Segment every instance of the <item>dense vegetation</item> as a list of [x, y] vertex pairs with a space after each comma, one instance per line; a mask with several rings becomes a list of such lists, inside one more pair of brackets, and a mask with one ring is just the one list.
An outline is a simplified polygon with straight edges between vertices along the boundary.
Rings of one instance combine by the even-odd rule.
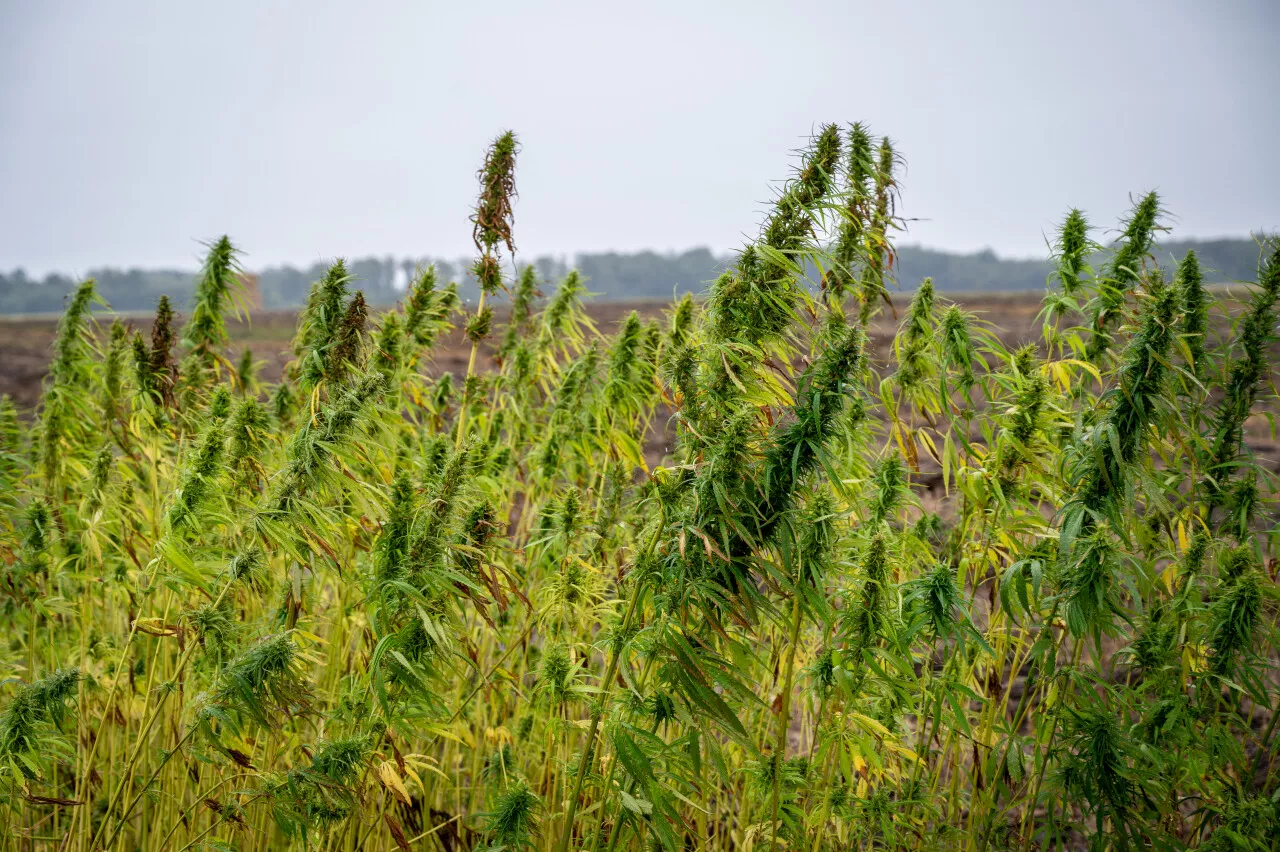
[[[542, 281], [560, 281], [573, 269], [579, 273], [596, 299], [647, 299], [667, 301], [688, 293], [696, 294], [734, 263], [734, 258], [714, 255], [709, 249], [701, 248], [678, 253], [637, 252], [579, 253], [570, 267], [563, 258], [539, 257], [531, 262]], [[1053, 272], [1053, 264], [1048, 261], [1002, 258], [990, 250], [969, 254], [958, 254], [907, 245], [897, 248], [897, 264], [891, 277], [910, 287], [929, 276], [937, 289], [961, 292], [1008, 291], [1040, 291]], [[467, 261], [423, 258], [418, 260], [368, 257], [348, 262], [347, 269], [371, 305], [390, 306], [404, 297], [404, 287], [422, 267], [435, 266], [440, 281], [457, 281], [463, 300], [475, 300], [478, 285]], [[161, 293], [169, 296], [178, 306], [185, 307], [193, 296], [196, 276], [183, 270], [92, 269], [100, 295], [117, 310], [129, 312], [150, 311]], [[1211, 283], [1253, 280], [1259, 245], [1249, 238], [1196, 241], [1169, 241], [1158, 248], [1162, 262], [1195, 250]], [[0, 274], [0, 314], [57, 313], [63, 310], [79, 282], [65, 275], [51, 274], [41, 279], [30, 278], [20, 269]], [[312, 282], [324, 276], [327, 267], [318, 264], [310, 268], [270, 267], [257, 272], [262, 305], [270, 309], [303, 306]]]
[[[758, 234], [700, 300], [679, 299], [663, 324], [630, 318], [603, 334], [582, 311], [583, 279], [570, 271], [544, 299], [535, 266], [513, 270], [516, 138], [505, 133], [486, 152], [474, 218], [479, 305], [467, 313], [431, 267], [418, 270], [401, 306], [375, 316], [339, 260], [311, 287], [283, 382], [263, 387], [250, 360], [227, 363], [225, 318], [238, 309], [237, 251], [225, 237], [213, 243], [183, 325], [163, 299], [149, 339], [94, 320], [95, 282], [81, 282], [63, 317], [41, 407], [32, 420], [0, 408], [4, 644], [0, 651], [0, 806], [4, 848], [116, 849], [271, 848], [803, 849], [1274, 848], [1280, 837], [1275, 729], [1276, 481], [1244, 441], [1276, 399], [1269, 354], [1280, 296], [1280, 247], [1266, 246], [1248, 301], [1229, 310], [1208, 291], [1194, 252], [1170, 272], [1152, 261], [1163, 212], [1154, 193], [1139, 199], [1117, 246], [1100, 257], [1084, 214], [1071, 210], [1060, 231], [1040, 343], [1009, 352], [984, 324], [922, 282], [905, 310], [887, 363], [867, 352], [865, 326], [888, 302], [897, 224], [896, 151], [858, 126], [822, 129]], [[453, 322], [463, 325], [474, 355], [465, 379], [428, 379], [432, 345]], [[948, 496], [938, 515], [920, 506], [920, 470], [937, 465]], [[475, 352], [496, 345], [501, 369], [480, 374]], [[669, 440], [658, 465], [643, 450], [653, 432]], [[510, 299], [509, 322], [494, 321], [498, 297]]]

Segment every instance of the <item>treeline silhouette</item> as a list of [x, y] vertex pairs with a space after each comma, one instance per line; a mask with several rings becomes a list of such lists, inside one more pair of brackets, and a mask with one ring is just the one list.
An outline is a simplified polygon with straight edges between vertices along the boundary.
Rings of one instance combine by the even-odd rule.
[[[572, 267], [579, 271], [598, 300], [669, 300], [675, 295], [701, 292], [729, 264], [728, 256], [718, 256], [704, 247], [681, 252], [662, 253], [651, 251], [578, 254], [572, 261], [543, 255], [532, 260], [545, 286], [557, 284]], [[925, 277], [932, 278], [937, 289], [957, 292], [1042, 290], [1052, 267], [1047, 260], [1001, 258], [992, 250], [961, 254], [914, 246], [899, 247], [894, 275], [901, 289], [912, 290]], [[162, 293], [182, 306], [194, 290], [195, 272], [187, 270], [102, 268], [88, 271], [85, 276], [97, 279], [99, 293], [118, 311], [151, 311]], [[458, 281], [464, 298], [475, 296], [475, 284], [468, 271], [469, 261], [432, 258], [408, 259], [365, 257], [347, 263], [370, 304], [389, 305], [399, 300], [405, 283], [417, 267], [434, 262], [440, 281]], [[1251, 280], [1257, 267], [1259, 248], [1254, 239], [1170, 240], [1154, 250], [1156, 260], [1171, 267], [1189, 249], [1195, 249], [1211, 282]], [[60, 273], [32, 279], [21, 270], [0, 274], [0, 314], [60, 313], [79, 280]], [[319, 262], [307, 268], [284, 266], [255, 270], [264, 308], [288, 308], [303, 305], [312, 282], [322, 278], [328, 263]]]

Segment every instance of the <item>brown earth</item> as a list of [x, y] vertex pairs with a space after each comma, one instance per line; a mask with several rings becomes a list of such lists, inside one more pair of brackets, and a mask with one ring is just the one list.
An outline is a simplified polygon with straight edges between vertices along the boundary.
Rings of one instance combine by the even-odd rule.
[[[38, 403], [41, 387], [48, 366], [57, 323], [56, 317], [0, 317], [0, 394], [10, 395], [21, 411], [31, 412]], [[255, 311], [248, 321], [229, 322], [231, 362], [236, 362], [246, 346], [262, 364], [260, 375], [265, 381], [278, 381], [289, 354], [296, 318], [295, 310], [279, 311]], [[1037, 316], [1041, 306], [1040, 293], [986, 294], [962, 296], [944, 295], [976, 315], [1010, 348], [1041, 338]], [[668, 304], [660, 302], [599, 302], [588, 305], [590, 317], [602, 332], [609, 333], [634, 309], [644, 318], [661, 316]], [[444, 337], [436, 346], [429, 370], [435, 374], [450, 372], [457, 378], [465, 375], [470, 348], [459, 328]], [[1249, 423], [1248, 444], [1266, 468], [1280, 472], [1280, 444], [1267, 415], [1256, 415]], [[877, 365], [889, 362], [896, 318], [886, 311], [871, 327], [871, 353]], [[923, 496], [932, 509], [941, 496], [941, 471], [929, 458], [922, 458], [918, 483], [934, 494]], [[645, 449], [651, 463], [657, 463], [664, 453], [665, 436], [655, 430]], [[147, 336], [151, 321], [150, 316], [127, 316], [124, 321]], [[492, 367], [492, 350], [485, 349], [481, 359], [482, 367]], [[1272, 364], [1280, 364], [1280, 345], [1272, 349]], [[899, 312], [905, 303], [905, 296], [897, 297]], [[980, 423], [974, 422], [976, 439]], [[496, 319], [501, 323], [504, 318], [499, 311]]]
[[[20, 410], [29, 411], [38, 404], [41, 385], [46, 375], [58, 318], [44, 315], [32, 317], [0, 317], [0, 394], [10, 395]], [[288, 357], [297, 314], [294, 310], [254, 311], [249, 320], [228, 323], [232, 340], [228, 359], [235, 363], [247, 346], [263, 364], [260, 374], [264, 380], [276, 382]], [[1007, 343], [1037, 336], [1034, 319], [1039, 307], [1039, 297], [1034, 294], [1004, 295], [984, 295], [963, 300], [964, 306], [996, 326]], [[661, 316], [668, 304], [661, 302], [600, 302], [589, 305], [589, 314], [600, 330], [608, 334], [634, 309], [644, 318]], [[434, 373], [451, 372], [458, 376], [465, 374], [470, 348], [458, 329], [437, 344], [431, 369]], [[895, 320], [892, 316], [882, 317], [872, 329], [873, 346], [878, 360], [887, 359]], [[122, 318], [128, 325], [148, 336], [152, 317], [128, 314]], [[490, 352], [485, 353], [486, 364], [491, 364]], [[110, 322], [100, 315], [99, 322]], [[501, 312], [495, 318], [502, 322]]]

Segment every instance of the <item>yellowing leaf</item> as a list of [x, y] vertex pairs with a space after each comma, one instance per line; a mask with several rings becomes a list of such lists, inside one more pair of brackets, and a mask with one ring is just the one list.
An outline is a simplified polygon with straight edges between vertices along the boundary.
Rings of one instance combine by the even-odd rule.
[[392, 761], [383, 761], [378, 768], [378, 775], [384, 786], [398, 799], [405, 805], [411, 805], [412, 801], [397, 770], [396, 764]]

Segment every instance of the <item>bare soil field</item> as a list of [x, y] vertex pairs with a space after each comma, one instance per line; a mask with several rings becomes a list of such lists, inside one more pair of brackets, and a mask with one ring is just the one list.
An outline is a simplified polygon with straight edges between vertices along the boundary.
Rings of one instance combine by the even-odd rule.
[[[0, 317], [0, 394], [8, 394], [22, 411], [30, 410], [38, 403], [42, 382], [46, 375], [57, 324], [57, 316]], [[247, 347], [263, 365], [260, 375], [264, 380], [276, 382], [290, 356], [289, 348], [296, 321], [296, 310], [254, 312], [249, 320], [229, 322], [232, 340], [230, 357], [234, 363]], [[1006, 343], [1038, 336], [1034, 321], [1040, 303], [1038, 294], [989, 294], [956, 300], [998, 329]], [[643, 317], [660, 317], [668, 303], [655, 301], [637, 302], [609, 301], [589, 304], [590, 317], [602, 331], [609, 332], [634, 309]], [[450, 372], [459, 376], [465, 374], [470, 348], [458, 328], [436, 345], [431, 369], [436, 373]], [[882, 315], [872, 329], [872, 342], [878, 359], [888, 354], [896, 319], [891, 315]], [[152, 318], [144, 315], [129, 315], [123, 318], [132, 327], [148, 335]], [[97, 314], [99, 322], [110, 322], [110, 315]], [[500, 308], [494, 318], [500, 323], [504, 320]], [[902, 309], [907, 296], [899, 296]], [[487, 360], [493, 352], [484, 352]]]
[[[56, 329], [57, 317], [0, 317], [0, 394], [8, 394], [23, 413], [30, 413], [38, 403]], [[230, 361], [235, 362], [248, 347], [261, 364], [260, 376], [267, 381], [276, 382], [291, 356], [290, 345], [295, 326], [296, 310], [254, 312], [247, 321], [230, 321]], [[977, 316], [1010, 348], [1041, 338], [1037, 318], [1041, 305], [1041, 294], [1032, 292], [940, 295], [943, 301], [954, 301]], [[604, 301], [587, 304], [594, 324], [607, 334], [634, 309], [644, 318], [662, 316], [669, 303]], [[459, 327], [438, 342], [428, 370], [436, 375], [448, 372], [460, 379], [466, 372], [470, 348]], [[1247, 442], [1267, 469], [1280, 473], [1280, 443], [1266, 415], [1256, 415], [1249, 423]], [[876, 364], [888, 363], [897, 320], [893, 312], [883, 312], [871, 327], [871, 351]], [[917, 484], [923, 487], [926, 508], [945, 511], [940, 468], [928, 458], [921, 458]], [[661, 416], [647, 442], [646, 453], [651, 464], [661, 461], [666, 443]], [[148, 335], [152, 318], [134, 315], [124, 318], [133, 327]], [[910, 294], [894, 294], [897, 312], [903, 311]], [[484, 348], [481, 357], [485, 366], [493, 366], [493, 348]], [[1280, 365], [1280, 346], [1272, 346], [1272, 365]], [[499, 324], [505, 320], [500, 307], [494, 317]], [[99, 322], [109, 322], [109, 318], [99, 314]], [[975, 439], [980, 423], [975, 421]]]

